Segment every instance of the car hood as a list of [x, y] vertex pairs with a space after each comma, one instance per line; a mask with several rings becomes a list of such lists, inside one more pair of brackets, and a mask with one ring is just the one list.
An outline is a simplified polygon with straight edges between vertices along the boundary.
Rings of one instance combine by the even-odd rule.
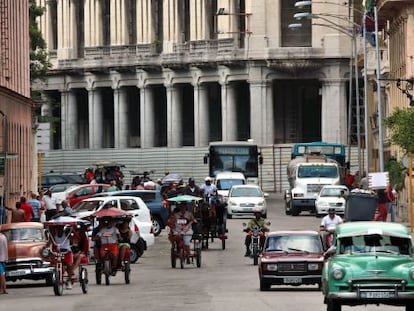
[[339, 258], [335, 258], [331, 264], [331, 269], [340, 268], [345, 269], [348, 278], [359, 277], [365, 277], [395, 275], [402, 271], [406, 272], [408, 270], [414, 268], [414, 263], [411, 257], [407, 256], [387, 254], [376, 255], [366, 254], [357, 255], [344, 255]]
[[262, 256], [262, 261], [280, 262], [285, 261], [301, 261], [305, 260], [310, 261], [316, 260], [314, 261], [323, 261], [323, 254], [317, 253], [294, 252], [285, 252], [279, 251], [281, 252], [272, 252], [264, 253]]
[[46, 241], [33, 242], [31, 241], [29, 242], [9, 243], [8, 246], [8, 256], [9, 256], [8, 260], [10, 261], [14, 261], [17, 259], [36, 258], [41, 257], [41, 253], [42, 249], [46, 246]]
[[258, 197], [229, 197], [228, 200], [229, 200], [236, 203], [256, 203], [256, 204], [260, 202], [264, 202], [264, 198]]
[[324, 201], [322, 202], [334, 203], [339, 202], [345, 204], [345, 200], [344, 198], [334, 197], [319, 197], [318, 196], [317, 201], [321, 202]]

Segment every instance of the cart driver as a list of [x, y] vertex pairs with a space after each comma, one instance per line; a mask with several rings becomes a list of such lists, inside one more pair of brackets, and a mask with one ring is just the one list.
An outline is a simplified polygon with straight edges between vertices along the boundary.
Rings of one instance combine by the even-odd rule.
[[187, 259], [187, 263], [189, 263], [190, 248], [190, 244], [191, 240], [193, 234], [192, 225], [196, 221], [192, 213], [193, 212], [188, 211], [186, 202], [177, 202], [178, 206], [169, 220], [171, 231], [170, 241], [173, 242], [181, 243], [181, 240], [184, 244], [185, 255]]
[[107, 248], [112, 255], [112, 263], [111, 261], [113, 275], [115, 275], [117, 268], [118, 263], [119, 247], [118, 241], [120, 240], [120, 233], [118, 229], [114, 224], [114, 219], [104, 217], [101, 221], [103, 221], [103, 225], [97, 234], [95, 238], [100, 240], [101, 244], [100, 251], [100, 255], [103, 259]]

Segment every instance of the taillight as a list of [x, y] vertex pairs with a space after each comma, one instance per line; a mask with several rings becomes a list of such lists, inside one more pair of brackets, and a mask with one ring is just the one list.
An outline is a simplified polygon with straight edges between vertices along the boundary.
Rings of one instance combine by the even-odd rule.
[[134, 223], [134, 230], [138, 235], [139, 233], [139, 228], [136, 223], [135, 225]]

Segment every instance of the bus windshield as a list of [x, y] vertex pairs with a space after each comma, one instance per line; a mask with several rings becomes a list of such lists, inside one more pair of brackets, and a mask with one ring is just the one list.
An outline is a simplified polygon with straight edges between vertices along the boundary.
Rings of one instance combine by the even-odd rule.
[[208, 156], [209, 160], [209, 172], [210, 176], [215, 177], [217, 173], [225, 171], [240, 172], [244, 174], [246, 178], [251, 177], [258, 177], [258, 170], [260, 154], [259, 154], [257, 145], [240, 142], [240, 144], [225, 145], [224, 142], [222, 145], [218, 144], [211, 144], [209, 148], [209, 152]]

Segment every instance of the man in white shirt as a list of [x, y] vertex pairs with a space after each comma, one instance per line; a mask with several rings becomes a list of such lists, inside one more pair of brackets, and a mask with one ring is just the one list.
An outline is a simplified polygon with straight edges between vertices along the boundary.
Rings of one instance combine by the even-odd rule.
[[335, 209], [333, 208], [329, 208], [328, 213], [322, 220], [320, 226], [320, 231], [323, 232], [323, 240], [327, 247], [328, 247], [332, 246], [333, 236], [333, 231], [331, 230], [335, 230], [336, 226], [342, 223], [343, 223], [343, 221], [341, 217], [335, 214]]
[[51, 219], [58, 212], [55, 198], [52, 198], [52, 194], [50, 190], [47, 190], [47, 191], [43, 197], [43, 200], [45, 204], [45, 206], [46, 212], [45, 210], [46, 215], [46, 219], [47, 221]]

